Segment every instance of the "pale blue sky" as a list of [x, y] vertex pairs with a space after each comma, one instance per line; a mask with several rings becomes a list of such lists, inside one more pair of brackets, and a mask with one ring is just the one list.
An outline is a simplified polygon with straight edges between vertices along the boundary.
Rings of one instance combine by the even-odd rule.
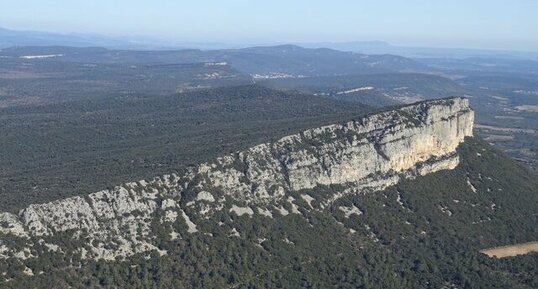
[[129, 0], [0, 0], [0, 27], [18, 29], [66, 32], [96, 33], [112, 36], [152, 36], [176, 41], [233, 42], [302, 42], [382, 40], [401, 45], [443, 47], [492, 48], [538, 50], [538, 0], [384, 0], [374, 1], [332, 0], [328, 1], [314, 0], [274, 0], [270, 1], [242, 0], [195, 0], [189, 1], [155, 0], [151, 1]]

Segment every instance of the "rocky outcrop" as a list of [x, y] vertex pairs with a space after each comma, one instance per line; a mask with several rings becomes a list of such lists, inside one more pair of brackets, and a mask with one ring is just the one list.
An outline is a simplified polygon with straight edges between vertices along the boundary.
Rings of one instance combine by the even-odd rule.
[[[456, 149], [466, 136], [471, 136], [474, 115], [465, 98], [454, 98], [422, 103], [372, 115], [343, 124], [331, 125], [305, 131], [298, 134], [285, 137], [276, 142], [258, 145], [245, 151], [219, 158], [213, 162], [202, 164], [195, 170], [194, 175], [202, 177], [197, 186], [217, 189], [236, 199], [252, 202], [277, 199], [283, 197], [286, 191], [296, 191], [313, 188], [320, 185], [349, 184], [359, 184], [371, 177], [396, 174], [418, 170], [419, 174], [454, 167], [457, 163]], [[426, 165], [427, 160], [432, 162]]]
[[[158, 177], [151, 181], [134, 182], [85, 196], [70, 198], [49, 203], [29, 206], [17, 215], [6, 213], [0, 214], [0, 257], [17, 257], [24, 251], [26, 257], [36, 255], [34, 247], [44, 243], [46, 248], [57, 248], [52, 237], [60, 235], [82, 244], [78, 250], [82, 258], [98, 258], [113, 259], [151, 250], [158, 250], [153, 244], [156, 227], [163, 226], [170, 228], [170, 239], [198, 232], [195, 220], [208, 220], [217, 211], [224, 211], [245, 217], [259, 214], [271, 217], [290, 213], [280, 205], [287, 202], [291, 204], [291, 213], [299, 213], [291, 192], [306, 192], [317, 187], [336, 185], [342, 187], [340, 191], [319, 199], [320, 209], [346, 194], [379, 190], [396, 183], [402, 179], [456, 167], [459, 161], [456, 149], [466, 136], [471, 136], [474, 115], [466, 98], [450, 98], [419, 103], [362, 117], [352, 121], [312, 129], [269, 143], [261, 144], [243, 151], [224, 156], [178, 173]], [[25, 248], [11, 248], [2, 240], [1, 235], [27, 240]], [[313, 209], [313, 196], [303, 194], [302, 198], [308, 201], [308, 206]], [[185, 226], [172, 226], [179, 222]]]

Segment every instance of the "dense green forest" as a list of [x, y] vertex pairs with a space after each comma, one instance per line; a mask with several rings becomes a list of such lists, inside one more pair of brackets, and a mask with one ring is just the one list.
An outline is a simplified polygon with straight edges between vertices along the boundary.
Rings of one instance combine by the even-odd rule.
[[199, 91], [180, 94], [151, 95], [140, 93], [103, 98], [81, 100], [40, 106], [20, 106], [0, 109], [0, 126], [3, 134], [0, 143], [4, 151], [0, 156], [0, 210], [16, 211], [31, 203], [40, 203], [69, 196], [89, 193], [125, 182], [147, 178], [179, 169], [184, 166], [196, 163], [309, 128], [353, 118], [369, 110], [365, 105], [340, 103], [329, 99], [298, 93], [285, 93], [257, 86], [245, 86]]
[[[500, 147], [512, 157], [534, 168], [538, 168], [538, 146], [536, 142], [538, 117], [535, 107], [530, 110], [519, 110], [520, 105], [538, 106], [538, 82], [536, 78], [537, 62], [523, 59], [488, 58], [453, 59], [449, 58], [429, 58], [413, 59], [392, 55], [369, 55], [325, 49], [308, 49], [291, 45], [203, 51], [194, 49], [150, 51], [114, 50], [94, 47], [82, 48], [56, 46], [36, 47], [13, 47], [0, 50], [0, 107], [29, 106], [121, 96], [128, 97], [132, 94], [164, 95], [203, 89], [256, 83], [276, 89], [295, 90], [341, 101], [356, 102], [376, 107], [414, 102], [419, 100], [459, 95], [469, 97], [476, 112], [478, 123], [497, 127], [495, 131], [478, 128], [481, 135], [491, 143]], [[62, 55], [57, 57], [39, 59], [23, 58], [31, 55]], [[510, 130], [503, 132], [502, 128], [531, 129], [525, 132]], [[373, 87], [365, 90], [349, 91], [360, 87]]]
[[[155, 227], [155, 231], [161, 230], [159, 248], [169, 252], [164, 257], [155, 253], [148, 259], [142, 254], [120, 262], [92, 261], [51, 253], [37, 260], [0, 262], [0, 268], [13, 281], [1, 283], [2, 288], [522, 288], [536, 288], [537, 283], [538, 254], [500, 259], [489, 258], [477, 251], [482, 248], [535, 240], [537, 236], [538, 180], [535, 173], [516, 163], [478, 139], [468, 139], [459, 149], [462, 161], [455, 170], [439, 172], [403, 182], [382, 192], [346, 197], [322, 211], [310, 210], [306, 203], [299, 206], [300, 213], [275, 218], [239, 216], [223, 211], [209, 221], [197, 220], [200, 232], [193, 234], [182, 234], [182, 239], [170, 240], [167, 229]], [[355, 205], [364, 213], [347, 217], [337, 207]], [[305, 192], [311, 194], [330, 194], [339, 188], [323, 187]], [[22, 271], [27, 265], [36, 275], [27, 277]], [[181, 220], [175, 227], [184, 233], [186, 226]], [[239, 236], [229, 236], [233, 227], [239, 232]]]
[[17, 59], [0, 59], [0, 107], [29, 106], [44, 105], [83, 100], [93, 100], [107, 98], [118, 95], [141, 94], [163, 95], [217, 87], [245, 85], [252, 84], [250, 77], [239, 72], [228, 65], [217, 65], [210, 63], [165, 64], [161, 63], [140, 64], [136, 63], [116, 63], [106, 64], [67, 62], [48, 60], [32, 61]]
[[[538, 288], [538, 253], [500, 259], [485, 257], [479, 249], [538, 240], [538, 179], [536, 173], [517, 163], [487, 143], [495, 144], [519, 161], [537, 167], [537, 112], [517, 110], [520, 105], [538, 105], [535, 64], [511, 60], [492, 60], [497, 66], [484, 66], [480, 59], [459, 60], [427, 59], [419, 61], [391, 55], [369, 56], [326, 49], [306, 49], [288, 45], [232, 50], [132, 51], [61, 47], [31, 47], [2, 49], [0, 60], [0, 210], [16, 212], [31, 203], [41, 203], [76, 195], [83, 195], [130, 181], [146, 179], [309, 128], [351, 119], [381, 107], [421, 98], [467, 95], [478, 118], [478, 137], [468, 139], [459, 149], [461, 164], [455, 169], [404, 181], [381, 192], [345, 197], [325, 209], [315, 202], [310, 206], [298, 194], [335, 194], [343, 187], [322, 187], [294, 194], [300, 213], [270, 218], [258, 214], [238, 216], [224, 209], [211, 219], [196, 218], [199, 233], [187, 233], [187, 225], [180, 217], [169, 229], [156, 222], [152, 228], [159, 249], [168, 254], [144, 253], [119, 261], [85, 260], [75, 251], [90, 240], [77, 240], [60, 235], [46, 236], [63, 245], [66, 254], [48, 250], [39, 239], [35, 245], [41, 258], [0, 260], [0, 288], [406, 288]], [[36, 61], [18, 57], [40, 53], [64, 56]], [[17, 247], [19, 240], [0, 233], [0, 243]], [[345, 215], [339, 206], [356, 206], [362, 214]], [[180, 238], [171, 239], [171, 229], [180, 233]], [[193, 62], [226, 61], [222, 63], [189, 63]], [[373, 86], [360, 92], [349, 90]]]

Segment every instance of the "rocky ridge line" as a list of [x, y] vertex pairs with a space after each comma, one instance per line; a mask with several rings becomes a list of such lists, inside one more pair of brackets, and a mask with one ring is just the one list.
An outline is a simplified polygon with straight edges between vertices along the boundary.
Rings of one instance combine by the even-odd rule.
[[[154, 244], [154, 226], [175, 227], [170, 233], [170, 240], [198, 232], [196, 221], [209, 220], [217, 212], [225, 210], [238, 215], [259, 215], [268, 217], [298, 213], [296, 202], [290, 192], [306, 192], [317, 187], [340, 186], [340, 190], [332, 195], [313, 197], [306, 193], [302, 195], [312, 209], [322, 210], [340, 197], [350, 194], [379, 190], [395, 184], [402, 178], [407, 178], [456, 167], [459, 161], [456, 149], [466, 136], [472, 136], [474, 114], [466, 98], [451, 98], [423, 102], [362, 117], [352, 121], [306, 130], [300, 133], [284, 137], [277, 141], [258, 145], [243, 151], [224, 156], [178, 173], [157, 177], [150, 181], [138, 181], [88, 195], [69, 198], [48, 203], [31, 205], [18, 214], [0, 213], [0, 258], [23, 258], [37, 257], [42, 250], [73, 254], [79, 254], [81, 258], [96, 258], [113, 259], [158, 249]], [[57, 241], [58, 236], [71, 240], [79, 246], [74, 252], [64, 252]], [[283, 208], [283, 203], [291, 204], [291, 211]], [[6, 241], [7, 237], [20, 240], [15, 243]], [[313, 200], [317, 202], [316, 206], [311, 205]]]

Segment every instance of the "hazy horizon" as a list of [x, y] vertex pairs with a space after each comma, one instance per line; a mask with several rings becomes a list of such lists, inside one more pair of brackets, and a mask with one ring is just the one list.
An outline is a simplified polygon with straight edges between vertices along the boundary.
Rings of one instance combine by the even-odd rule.
[[263, 3], [243, 0], [234, 0], [224, 3], [217, 1], [199, 1], [195, 3], [182, 3], [166, 0], [149, 3], [139, 0], [131, 1], [119, 0], [112, 4], [108, 1], [98, 0], [88, 3], [59, 0], [43, 2], [35, 0], [23, 1], [7, 1], [0, 12], [0, 27], [16, 30], [43, 31], [57, 33], [97, 34], [114, 38], [147, 38], [174, 43], [189, 42], [238, 44], [343, 42], [366, 41], [383, 41], [399, 46], [445, 48], [459, 48], [503, 50], [538, 51], [538, 20], [534, 17], [538, 8], [538, 1], [525, 0], [513, 1], [495, 0], [491, 1], [479, 0], [470, 2], [461, 0], [442, 3], [420, 0], [416, 1], [386, 0], [379, 2], [357, 1], [351, 4], [341, 0], [330, 2], [301, 0], [290, 3], [281, 0]]

